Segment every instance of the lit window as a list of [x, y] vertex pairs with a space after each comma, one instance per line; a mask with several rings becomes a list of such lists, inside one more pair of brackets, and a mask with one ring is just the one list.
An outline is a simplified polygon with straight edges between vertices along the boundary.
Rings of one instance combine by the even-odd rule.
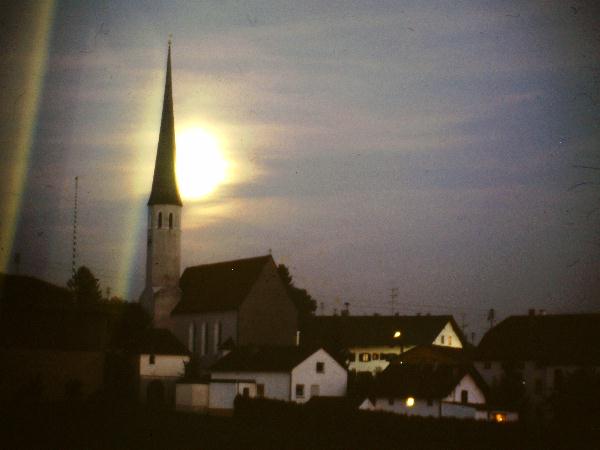
[[448, 336], [448, 345], [451, 346], [452, 344], [452, 336]]
[[158, 215], [158, 228], [162, 228], [162, 212], [159, 212]]
[[495, 421], [499, 423], [505, 422], [507, 417], [506, 416], [505, 414], [500, 413], [496, 413], [494, 417]]
[[155, 363], [155, 356], [154, 354], [150, 354], [149, 357], [149, 363], [150, 365], [154, 365]]
[[261, 398], [264, 397], [265, 389], [265, 385], [263, 384], [257, 384], [256, 387], [256, 393], [257, 397]]
[[324, 373], [324, 362], [317, 362], [316, 365], [316, 372], [319, 373]]
[[169, 213], [169, 228], [172, 229], [173, 229], [173, 214], [171, 213]]
[[304, 385], [302, 384], [297, 384], [295, 389], [296, 397], [299, 398], [303, 398], [304, 396]]
[[413, 407], [415, 403], [415, 399], [412, 397], [408, 397], [406, 400], [406, 406], [409, 407]]
[[368, 362], [371, 360], [371, 356], [370, 353], [361, 353], [359, 356], [361, 362]]

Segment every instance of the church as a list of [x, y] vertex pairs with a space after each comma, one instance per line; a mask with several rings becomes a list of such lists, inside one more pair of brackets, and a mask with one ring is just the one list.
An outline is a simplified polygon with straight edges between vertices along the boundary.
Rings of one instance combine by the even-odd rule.
[[181, 276], [181, 242], [183, 205], [178, 189], [175, 168], [176, 149], [172, 87], [171, 46], [169, 42], [161, 123], [152, 186], [148, 202], [145, 287], [140, 299], [142, 307], [152, 318], [154, 327], [169, 329], [186, 347], [203, 369], [214, 363], [229, 350], [241, 346], [259, 345], [282, 346], [296, 345], [298, 340], [298, 312], [277, 272], [277, 267], [271, 255], [267, 255], [186, 268]]

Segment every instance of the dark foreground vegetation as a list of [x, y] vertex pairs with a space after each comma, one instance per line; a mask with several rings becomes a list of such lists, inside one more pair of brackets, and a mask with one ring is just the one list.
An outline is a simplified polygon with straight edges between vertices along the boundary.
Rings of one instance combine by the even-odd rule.
[[233, 418], [212, 417], [106, 401], [96, 402], [14, 406], [10, 408], [2, 407], [1, 448], [105, 449], [309, 449], [318, 448], [341, 449], [567, 449], [599, 448], [600, 429], [592, 423], [572, 424], [565, 428], [559, 424], [531, 426], [512, 424], [475, 423], [470, 421], [409, 418], [381, 413], [353, 412], [335, 407], [301, 407], [273, 402], [257, 401], [241, 402]]

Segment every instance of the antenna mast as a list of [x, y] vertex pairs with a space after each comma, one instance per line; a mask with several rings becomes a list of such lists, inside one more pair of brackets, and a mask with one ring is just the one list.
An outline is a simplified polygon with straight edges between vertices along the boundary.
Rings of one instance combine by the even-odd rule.
[[75, 179], [74, 210], [73, 208], [73, 225], [72, 248], [72, 276], [75, 277], [76, 271], [77, 242], [77, 224], [78, 202], [78, 176], [76, 176]]

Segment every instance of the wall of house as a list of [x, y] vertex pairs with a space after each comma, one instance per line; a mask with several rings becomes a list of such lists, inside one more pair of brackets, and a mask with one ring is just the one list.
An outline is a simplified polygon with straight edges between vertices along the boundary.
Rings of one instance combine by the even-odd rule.
[[439, 400], [432, 400], [428, 403], [426, 399], [415, 398], [414, 403], [412, 407], [407, 406], [406, 398], [395, 398], [391, 399], [387, 398], [376, 398], [373, 404], [374, 410], [381, 411], [392, 412], [398, 414], [419, 416], [426, 417], [438, 417], [440, 410], [440, 404]]
[[470, 374], [466, 374], [455, 387], [452, 391], [443, 401], [450, 402], [461, 403], [461, 396], [463, 390], [467, 391], [468, 395], [468, 403], [473, 404], [483, 404], [486, 402], [485, 395], [477, 385]]
[[258, 384], [264, 384], [264, 397], [272, 399], [288, 401], [290, 400], [290, 374], [281, 372], [282, 373], [273, 372], [269, 373], [263, 372], [213, 372], [211, 374], [211, 379], [246, 380], [254, 380], [258, 386]]
[[37, 349], [14, 349], [1, 348], [0, 353], [0, 359], [2, 363], [0, 378], [0, 401], [10, 401], [29, 396], [46, 401], [64, 400], [68, 384], [78, 383], [80, 387], [80, 394], [84, 398], [98, 390], [102, 387], [106, 361], [104, 352], [47, 350]]
[[[313, 392], [318, 391], [318, 396], [345, 396], [347, 389], [347, 371], [322, 349], [314, 353], [292, 370], [292, 379], [291, 400], [300, 403], [308, 401], [311, 397]], [[300, 398], [296, 396], [296, 384], [304, 384], [304, 395]], [[323, 363], [323, 373], [317, 372], [317, 363]]]
[[442, 346], [457, 348], [462, 348], [463, 346], [458, 335], [449, 321], [442, 330], [434, 340], [432, 344]]
[[234, 402], [237, 395], [243, 395], [244, 389], [248, 389], [250, 398], [254, 398], [256, 395], [256, 384], [252, 382], [246, 381], [222, 382], [218, 381], [211, 381], [209, 385], [209, 412], [216, 414], [231, 414], [234, 407]]
[[449, 417], [467, 419], [475, 419], [477, 411], [476, 407], [472, 405], [453, 403], [442, 402], [441, 407], [441, 417]]
[[[231, 338], [235, 344], [238, 342], [237, 326], [237, 312], [233, 311], [227, 311], [225, 312], [215, 312], [199, 314], [184, 314], [172, 316], [171, 321], [171, 330], [178, 340], [183, 343], [198, 361], [200, 366], [205, 368], [211, 365], [223, 356], [223, 351], [216, 350], [217, 343], [215, 333], [215, 325], [220, 322], [221, 328], [221, 344]], [[192, 339], [191, 325], [195, 324], [195, 339]], [[206, 335], [202, 332], [206, 328]]]
[[274, 263], [270, 260], [263, 268], [259, 278], [242, 304], [239, 309], [239, 345], [295, 345], [298, 325], [297, 311], [292, 301], [287, 294], [285, 287], [278, 274]]
[[482, 377], [488, 386], [493, 387], [497, 385], [500, 381], [502, 377], [503, 373], [502, 363], [499, 361], [475, 361], [473, 364], [476, 369]]
[[150, 363], [150, 354], [142, 354], [140, 357], [139, 368], [140, 372], [140, 376], [167, 377], [180, 377], [184, 375], [185, 371], [185, 363], [190, 360], [190, 356], [180, 355], [154, 355], [154, 364]]
[[209, 403], [209, 385], [207, 384], [178, 383], [176, 386], [175, 405], [176, 409], [181, 411], [198, 412], [203, 412], [207, 411]]
[[[348, 369], [360, 372], [366, 372], [377, 373], [383, 371], [389, 364], [388, 360], [382, 359], [382, 354], [393, 354], [397, 356], [415, 347], [408, 345], [406, 346], [371, 346], [353, 347], [348, 350], [354, 354], [354, 359], [349, 361]], [[361, 354], [365, 353], [369, 354], [369, 361], [365, 361], [361, 360]]]

